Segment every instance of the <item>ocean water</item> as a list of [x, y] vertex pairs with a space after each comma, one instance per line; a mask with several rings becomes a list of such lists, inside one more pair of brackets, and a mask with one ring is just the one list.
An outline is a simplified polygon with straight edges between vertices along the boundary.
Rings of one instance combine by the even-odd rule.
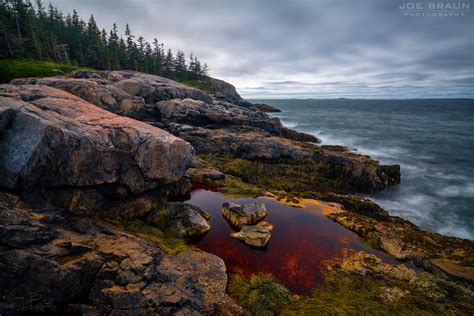
[[316, 135], [326, 144], [335, 144], [347, 146], [353, 151], [369, 155], [384, 164], [401, 164], [401, 183], [398, 187], [381, 192], [369, 197], [393, 214], [410, 220], [425, 230], [463, 238], [474, 239], [474, 100], [358, 100], [346, 99], [324, 100], [292, 100], [252, 100], [256, 103], [267, 103], [278, 107], [283, 112], [270, 114], [280, 118], [286, 127]]

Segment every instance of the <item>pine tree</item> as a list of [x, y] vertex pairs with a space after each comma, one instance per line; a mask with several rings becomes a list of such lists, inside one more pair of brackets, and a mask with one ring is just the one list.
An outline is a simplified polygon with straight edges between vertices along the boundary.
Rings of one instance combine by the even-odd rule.
[[137, 70], [144, 72], [148, 72], [148, 69], [146, 68], [145, 61], [145, 40], [143, 36], [140, 36], [137, 41], [138, 43], [137, 47], [138, 51], [137, 59], [138, 65], [139, 65]]
[[80, 20], [80, 19], [76, 10], [73, 10], [72, 21], [72, 28], [71, 32], [72, 36], [71, 40], [69, 43], [71, 58], [77, 60], [78, 64], [85, 67], [86, 64], [84, 56], [83, 38], [84, 26], [84, 22]]
[[168, 51], [164, 59], [163, 68], [163, 72], [164, 76], [169, 78], [173, 78], [175, 77], [174, 64], [174, 57], [170, 48]]
[[110, 65], [111, 69], [121, 69], [120, 65], [119, 54], [119, 39], [117, 27], [116, 23], [114, 23], [113, 26], [112, 30], [110, 32], [108, 42], [108, 53], [110, 57]]
[[136, 71], [138, 70], [138, 60], [139, 54], [137, 46], [134, 40], [135, 36], [133, 36], [130, 29], [128, 24], [126, 24], [126, 29], [125, 33], [126, 39], [126, 44], [127, 60], [128, 58], [127, 65], [128, 69], [132, 69]]
[[79, 16], [76, 10], [65, 15], [50, 3], [46, 10], [41, 0], [35, 0], [35, 8], [30, 0], [0, 0], [0, 58], [11, 57], [26, 57], [67, 63], [99, 69], [125, 69], [138, 70], [180, 80], [195, 79], [208, 72], [207, 64], [202, 68], [200, 62], [192, 53], [188, 65], [183, 51], [178, 50], [175, 57], [170, 49], [166, 51], [163, 44], [154, 39], [151, 45], [142, 35], [136, 40], [127, 23], [124, 38], [120, 37], [115, 22], [109, 33], [104, 29], [99, 29], [93, 15], [86, 24]]
[[201, 75], [204, 76], [208, 76], [209, 70], [207, 63], [204, 63], [203, 67], [202, 68]]
[[102, 49], [101, 40], [101, 35], [94, 18], [92, 14], [87, 24], [86, 33], [86, 40], [87, 44], [85, 54], [85, 59], [87, 64], [94, 68], [104, 69], [104, 65], [102, 57], [100, 53]]
[[186, 61], [184, 52], [180, 50], [178, 50], [176, 54], [176, 57], [174, 61], [174, 67], [173, 67], [177, 77], [180, 78], [184, 78], [186, 75]]
[[155, 38], [153, 42], [153, 58], [154, 74], [161, 75], [163, 75], [163, 71], [164, 55], [164, 51], [163, 44], [160, 44], [156, 38]]

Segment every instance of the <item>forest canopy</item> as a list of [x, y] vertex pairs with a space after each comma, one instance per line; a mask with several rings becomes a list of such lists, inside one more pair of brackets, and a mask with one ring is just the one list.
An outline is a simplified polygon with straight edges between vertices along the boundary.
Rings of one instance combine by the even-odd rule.
[[28, 0], [0, 0], [0, 58], [30, 58], [103, 70], [133, 70], [158, 75], [177, 80], [190, 80], [199, 78], [207, 75], [208, 69], [207, 64], [203, 64], [191, 53], [187, 61], [184, 51], [178, 50], [174, 53], [169, 49], [165, 49], [164, 45], [155, 38], [151, 44], [142, 36], [133, 35], [130, 25], [126, 24], [124, 36], [119, 34], [118, 27], [115, 23], [109, 31], [103, 28], [99, 29], [93, 15], [86, 22], [80, 18], [76, 9], [71, 13], [64, 14], [51, 4], [46, 9], [41, 0], [36, 0], [34, 4]]

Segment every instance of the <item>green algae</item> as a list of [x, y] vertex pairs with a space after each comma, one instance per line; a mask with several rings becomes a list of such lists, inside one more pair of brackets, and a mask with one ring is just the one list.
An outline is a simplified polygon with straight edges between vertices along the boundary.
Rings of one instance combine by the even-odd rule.
[[254, 185], [243, 182], [239, 178], [231, 176], [226, 176], [226, 178], [222, 180], [213, 181], [209, 180], [209, 181], [206, 180], [204, 184], [216, 187], [218, 192], [220, 192], [224, 197], [229, 198], [238, 198], [253, 197], [257, 197], [265, 193], [265, 190]]
[[417, 273], [417, 283], [411, 283], [401, 280], [384, 278], [376, 275], [365, 275], [338, 270], [329, 271], [323, 284], [313, 290], [312, 294], [308, 296], [292, 296], [290, 292], [272, 276], [267, 274], [257, 274], [247, 278], [237, 275], [231, 275], [227, 291], [239, 304], [256, 315], [471, 315], [474, 308], [472, 293], [457, 284], [443, 280], [434, 281], [428, 273]]
[[191, 250], [197, 250], [197, 248], [191, 244], [185, 239], [177, 236], [175, 232], [171, 227], [167, 230], [163, 230], [155, 226], [150, 225], [143, 221], [138, 219], [128, 220], [117, 218], [111, 219], [107, 221], [111, 222], [119, 228], [137, 237], [150, 241], [159, 245], [162, 250], [170, 254], [176, 254]]
[[228, 291], [238, 304], [250, 311], [255, 315], [277, 315], [288, 305], [292, 304], [292, 297], [289, 290], [275, 280], [271, 274], [264, 274], [252, 275], [249, 279], [235, 274], [230, 276], [230, 280], [228, 286]]
[[317, 192], [345, 192], [350, 190], [348, 178], [345, 175], [345, 171], [337, 166], [330, 166], [326, 163], [313, 160], [303, 163], [287, 159], [269, 160], [251, 160], [222, 156], [201, 155], [200, 157], [206, 161], [208, 166], [212, 166], [220, 170], [224, 173], [230, 175], [240, 178], [244, 183], [251, 184], [267, 191], [273, 190], [284, 191], [303, 197], [315, 197]]

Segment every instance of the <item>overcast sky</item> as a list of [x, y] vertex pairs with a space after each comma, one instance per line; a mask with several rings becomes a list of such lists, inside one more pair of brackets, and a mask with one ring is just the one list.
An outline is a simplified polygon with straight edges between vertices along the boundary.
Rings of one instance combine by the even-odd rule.
[[[93, 13], [99, 26], [109, 30], [114, 22], [118, 24], [120, 31], [124, 31], [125, 23], [129, 23], [134, 34], [143, 36], [151, 42], [155, 37], [167, 47], [184, 50], [187, 55], [191, 52], [210, 65], [210, 75], [231, 82], [243, 96], [249, 98], [279, 97], [314, 98], [351, 97], [367, 98], [388, 97], [406, 98], [415, 97], [474, 97], [474, 12], [474, 0], [463, 0], [472, 7], [470, 11], [463, 11], [464, 16], [441, 17], [405, 16], [399, 5], [404, 2], [393, 0], [286, 0], [96, 0], [52, 0], [64, 13], [76, 9], [85, 20]], [[428, 0], [423, 0], [423, 9], [428, 9]]]

